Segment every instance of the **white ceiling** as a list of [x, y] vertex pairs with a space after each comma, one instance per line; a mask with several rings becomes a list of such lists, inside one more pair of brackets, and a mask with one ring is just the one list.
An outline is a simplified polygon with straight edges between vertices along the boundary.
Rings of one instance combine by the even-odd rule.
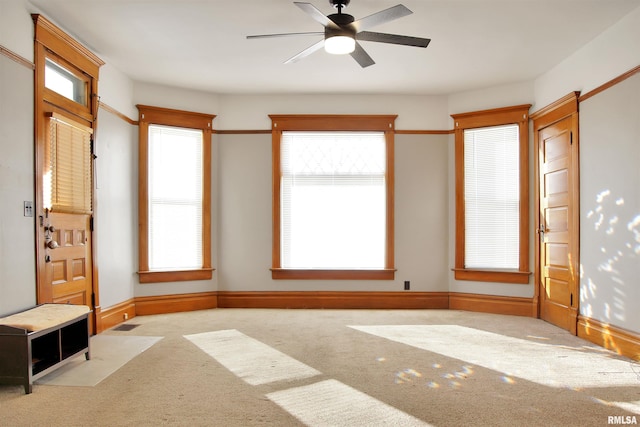
[[[35, 7], [91, 49], [107, 62], [135, 80], [218, 93], [271, 93], [446, 94], [488, 87], [499, 84], [531, 80], [548, 70], [640, 5], [640, 0], [352, 0], [346, 12], [358, 19], [395, 5], [400, 1], [415, 13], [369, 30], [428, 38], [433, 40], [427, 49], [368, 42], [360, 42], [377, 64], [363, 70], [349, 55], [335, 56], [320, 50], [299, 62], [285, 65], [284, 61], [322, 38], [306, 36], [247, 40], [246, 35], [296, 32], [323, 31], [322, 26], [294, 5], [292, 0], [30, 0]], [[307, 0], [327, 15], [335, 12], [327, 0]], [[629, 49], [638, 47], [630, 42]]]

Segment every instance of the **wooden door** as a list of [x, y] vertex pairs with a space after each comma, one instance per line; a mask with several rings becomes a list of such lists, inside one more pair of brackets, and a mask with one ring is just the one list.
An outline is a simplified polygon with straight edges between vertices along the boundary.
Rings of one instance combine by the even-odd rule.
[[[39, 267], [43, 273], [39, 275], [38, 286], [38, 303], [58, 303], [86, 305], [95, 310], [94, 293], [92, 241], [91, 227], [93, 198], [91, 137], [93, 130], [85, 124], [58, 112], [48, 110], [45, 114], [45, 138], [42, 172], [43, 203], [46, 207], [41, 224], [44, 244], [43, 258]], [[91, 317], [91, 330], [94, 331], [95, 319]]]
[[539, 273], [535, 276], [539, 277], [540, 313], [541, 318], [575, 334], [577, 323], [578, 295], [578, 231], [577, 222], [578, 215], [577, 194], [578, 190], [577, 169], [577, 139], [574, 133], [574, 119], [570, 116], [537, 130], [536, 146], [538, 155], [539, 218], [537, 218], [539, 240], [537, 257]]
[[90, 215], [81, 214], [56, 213], [50, 212], [47, 217], [48, 223], [45, 229], [45, 240], [47, 244], [45, 251], [47, 278], [45, 286], [50, 287], [51, 302], [86, 305], [92, 307], [92, 267], [91, 248]]

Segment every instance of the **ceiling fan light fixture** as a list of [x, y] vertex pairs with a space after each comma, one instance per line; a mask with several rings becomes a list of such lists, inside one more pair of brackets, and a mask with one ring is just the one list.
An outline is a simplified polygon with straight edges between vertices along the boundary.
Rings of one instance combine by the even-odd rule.
[[[431, 39], [393, 34], [365, 31], [369, 28], [412, 14], [411, 10], [401, 4], [385, 9], [356, 21], [352, 15], [341, 11], [350, 4], [350, 0], [329, 0], [330, 4], [336, 8], [338, 12], [326, 16], [316, 7], [310, 3], [299, 1], [294, 1], [295, 5], [324, 27], [324, 39], [319, 40], [296, 55], [288, 59], [285, 64], [296, 62], [323, 48], [328, 53], [339, 55], [350, 54], [355, 61], [363, 68], [373, 65], [374, 61], [360, 45], [358, 41], [365, 41], [426, 48], [430, 44]], [[265, 38], [302, 35], [321, 35], [320, 31], [300, 33], [268, 34], [263, 35], [247, 36], [247, 38]]]
[[340, 55], [341, 54], [349, 54], [355, 50], [355, 40], [353, 37], [342, 35], [335, 35], [327, 38], [326, 37], [324, 46], [327, 53]]

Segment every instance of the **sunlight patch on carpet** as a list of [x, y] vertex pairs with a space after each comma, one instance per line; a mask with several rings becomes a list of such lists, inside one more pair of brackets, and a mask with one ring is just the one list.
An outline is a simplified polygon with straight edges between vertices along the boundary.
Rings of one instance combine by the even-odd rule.
[[250, 385], [258, 385], [281, 381], [290, 381], [312, 377], [320, 374], [320, 372], [280, 352], [275, 349], [236, 330], [223, 330], [183, 336]]
[[633, 402], [610, 402], [611, 404], [629, 412], [632, 413], [640, 415], [640, 401], [635, 401]]
[[576, 388], [587, 387], [638, 386], [640, 381], [634, 369], [638, 369], [636, 363], [615, 358], [605, 353], [594, 353], [569, 347], [530, 341], [457, 325], [375, 325], [373, 326], [348, 326], [356, 330], [408, 345], [503, 373], [508, 377], [519, 378], [547, 386]]
[[270, 393], [266, 396], [306, 425], [311, 427], [330, 426], [368, 426], [428, 426], [430, 425], [410, 415], [346, 385], [336, 380], [327, 380], [313, 384]]
[[34, 384], [64, 386], [95, 386], [137, 356], [158, 342], [163, 337], [145, 336], [96, 335], [90, 338], [91, 360], [86, 360], [84, 354], [75, 358], [74, 360], [37, 380]]

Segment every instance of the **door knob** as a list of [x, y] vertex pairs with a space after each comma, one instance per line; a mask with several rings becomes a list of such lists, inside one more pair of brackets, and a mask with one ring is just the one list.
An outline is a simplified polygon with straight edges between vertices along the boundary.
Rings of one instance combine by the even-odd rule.
[[58, 243], [54, 240], [51, 240], [47, 242], [47, 247], [50, 249], [55, 249], [59, 247]]

